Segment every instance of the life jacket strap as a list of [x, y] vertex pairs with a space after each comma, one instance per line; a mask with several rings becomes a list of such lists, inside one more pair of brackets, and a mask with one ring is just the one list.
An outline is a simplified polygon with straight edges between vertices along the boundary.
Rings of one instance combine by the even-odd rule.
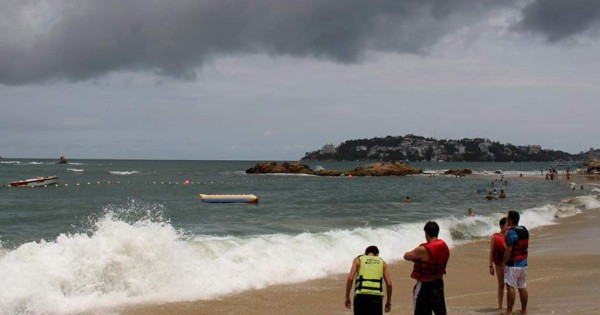
[[[382, 284], [383, 280], [381, 278], [379, 279], [367, 279], [360, 275], [356, 280], [355, 285], [355, 289], [357, 290], [366, 289], [373, 290], [377, 290], [383, 292], [383, 288]], [[377, 287], [373, 286], [364, 285], [363, 282], [368, 282], [372, 282], [380, 284]]]

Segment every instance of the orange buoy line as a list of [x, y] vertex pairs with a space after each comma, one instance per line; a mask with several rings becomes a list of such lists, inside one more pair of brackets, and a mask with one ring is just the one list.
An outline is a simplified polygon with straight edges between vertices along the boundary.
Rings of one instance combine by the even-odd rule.
[[[165, 185], [176, 186], [180, 185], [184, 186], [205, 185], [215, 185], [224, 184], [228, 185], [235, 184], [237, 185], [258, 183], [281, 182], [301, 181], [314, 180], [331, 179], [337, 177], [310, 177], [289, 177], [265, 179], [266, 178], [248, 180], [234, 181], [195, 181], [187, 179], [180, 182], [178, 181], [160, 181], [144, 182], [140, 184], [150, 185]], [[139, 184], [128, 181], [89, 181], [85, 182], [65, 183], [64, 184], [58, 183], [36, 187], [34, 188], [45, 188], [60, 187], [64, 188], [106, 185], [107, 186], [124, 185]], [[17, 188], [7, 185], [0, 185], [0, 187], [4, 187]]]

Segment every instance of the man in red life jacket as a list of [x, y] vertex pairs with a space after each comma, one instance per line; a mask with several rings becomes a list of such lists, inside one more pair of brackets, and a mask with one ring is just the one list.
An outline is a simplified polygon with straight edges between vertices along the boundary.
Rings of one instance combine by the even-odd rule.
[[529, 234], [526, 228], [518, 225], [520, 218], [519, 212], [514, 211], [508, 211], [507, 222], [510, 227], [505, 236], [506, 248], [503, 263], [505, 274], [505, 282], [507, 286], [507, 315], [512, 314], [514, 304], [516, 295], [515, 288], [519, 291], [519, 295], [521, 303], [521, 314], [526, 314], [527, 309], [528, 295], [526, 287], [527, 264], [528, 252]]
[[382, 314], [382, 303], [384, 295], [383, 290], [383, 280], [385, 282], [387, 297], [385, 307], [385, 312], [390, 312], [391, 308], [392, 284], [387, 265], [379, 255], [379, 249], [375, 246], [370, 246], [365, 249], [365, 254], [354, 258], [352, 267], [348, 277], [346, 286], [345, 303], [346, 308], [351, 308], [350, 293], [353, 282], [355, 287], [354, 296], [354, 315], [378, 315]]
[[430, 221], [424, 226], [425, 236], [427, 242], [404, 254], [404, 259], [414, 262], [414, 265], [411, 277], [417, 280], [414, 290], [413, 300], [415, 309], [414, 310], [415, 315], [429, 314], [443, 315], [447, 314], [444, 295], [444, 286], [443, 277], [446, 272], [446, 266], [450, 255], [448, 246], [443, 240], [438, 239], [439, 231], [439, 227], [436, 222]]

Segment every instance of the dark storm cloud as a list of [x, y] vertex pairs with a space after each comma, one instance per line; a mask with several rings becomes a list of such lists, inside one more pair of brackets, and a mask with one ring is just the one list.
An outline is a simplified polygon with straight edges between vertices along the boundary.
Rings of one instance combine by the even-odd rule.
[[[342, 63], [357, 63], [369, 49], [405, 53], [424, 54], [444, 36], [464, 27], [468, 27], [493, 15], [495, 9], [510, 7], [521, 1], [473, 0], [186, 0], [90, 0], [64, 1], [4, 0], [0, 6], [0, 84], [12, 85], [53, 80], [85, 80], [116, 71], [143, 71], [182, 78], [192, 78], [205, 61], [221, 56], [253, 53], [327, 59]], [[522, 7], [522, 18], [512, 29], [520, 32], [533, 32], [555, 42], [594, 28], [600, 18], [600, 0], [537, 0]], [[50, 14], [31, 14], [31, 7], [37, 5]]]
[[596, 0], [538, 0], [527, 5], [523, 10], [523, 17], [521, 21], [515, 25], [514, 30], [537, 33], [543, 36], [550, 42], [555, 42], [563, 40], [583, 32], [589, 31], [600, 24], [600, 1]]
[[[23, 37], [30, 41], [23, 43], [0, 36], [0, 84], [19, 84], [59, 79], [82, 80], [121, 70], [146, 71], [182, 78], [193, 78], [196, 69], [208, 59], [224, 55], [258, 53], [327, 59], [343, 63], [357, 63], [367, 50], [382, 50], [412, 53], [424, 53], [443, 36], [457, 28], [484, 18], [501, 1], [491, 0], [474, 1], [468, 0], [370, 0], [195, 0], [152, 1], [148, 0], [81, 0], [75, 1], [54, 2], [60, 9], [56, 18], [35, 34]], [[0, 18], [18, 20], [25, 7], [36, 1], [9, 1]], [[36, 21], [43, 26], [46, 22]]]

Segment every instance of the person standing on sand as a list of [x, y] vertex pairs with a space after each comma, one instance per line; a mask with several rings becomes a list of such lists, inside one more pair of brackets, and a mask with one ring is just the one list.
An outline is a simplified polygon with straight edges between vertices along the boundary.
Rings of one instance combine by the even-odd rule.
[[415, 263], [410, 277], [418, 280], [413, 290], [414, 315], [421, 315], [429, 314], [443, 315], [447, 314], [444, 295], [444, 286], [443, 277], [446, 272], [446, 266], [448, 262], [450, 254], [447, 244], [442, 240], [438, 238], [439, 232], [439, 227], [436, 222], [430, 221], [424, 226], [425, 236], [427, 242], [404, 254], [404, 259]]
[[352, 266], [346, 283], [345, 304], [345, 308], [351, 309], [350, 293], [353, 282], [355, 287], [354, 296], [354, 315], [373, 315], [382, 314], [383, 288], [383, 281], [385, 281], [386, 289], [386, 297], [385, 312], [390, 312], [391, 308], [392, 284], [387, 264], [379, 255], [379, 249], [375, 246], [370, 246], [365, 249], [365, 254], [354, 258]]
[[504, 268], [502, 265], [506, 248], [505, 235], [508, 228], [507, 222], [507, 218], [503, 217], [499, 222], [500, 232], [492, 235], [491, 239], [489, 255], [489, 272], [493, 277], [494, 273], [497, 276], [498, 290], [497, 294], [498, 298], [498, 308], [502, 310], [502, 304], [503, 300], [505, 283], [504, 282]]
[[521, 304], [521, 314], [526, 314], [527, 310], [528, 294], [526, 287], [527, 264], [529, 239], [528, 230], [523, 226], [518, 225], [520, 218], [519, 212], [514, 211], [508, 211], [507, 222], [510, 227], [507, 231], [505, 237], [506, 245], [506, 249], [503, 261], [504, 271], [504, 280], [507, 286], [507, 315], [511, 315], [513, 311], [516, 295], [515, 289], [519, 290], [519, 296]]

